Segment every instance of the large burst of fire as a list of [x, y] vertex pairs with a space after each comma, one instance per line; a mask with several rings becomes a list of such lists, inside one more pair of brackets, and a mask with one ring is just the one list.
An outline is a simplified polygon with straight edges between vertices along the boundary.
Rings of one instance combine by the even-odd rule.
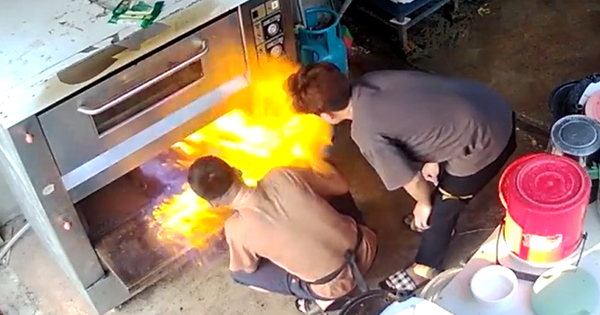
[[[295, 65], [278, 61], [272, 61], [262, 69], [260, 76], [251, 84], [251, 100], [245, 100], [252, 106], [251, 110], [236, 109], [223, 116], [174, 145], [172, 149], [184, 157], [178, 162], [187, 168], [196, 158], [206, 155], [215, 155], [242, 171], [244, 181], [250, 186], [255, 185], [267, 172], [275, 167], [286, 166], [321, 167], [323, 148], [330, 144], [330, 127], [317, 117], [295, 113], [283, 88], [284, 80], [296, 69]], [[153, 212], [154, 218], [159, 227], [159, 238], [191, 247], [202, 247], [210, 238], [221, 230], [227, 217], [231, 214], [231, 209], [214, 209], [204, 200], [196, 196], [186, 184], [183, 188], [183, 192], [163, 201]]]

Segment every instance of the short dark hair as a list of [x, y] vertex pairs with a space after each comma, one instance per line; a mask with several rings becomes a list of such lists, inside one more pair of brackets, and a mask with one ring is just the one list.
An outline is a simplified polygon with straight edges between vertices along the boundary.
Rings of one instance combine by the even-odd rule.
[[351, 95], [351, 85], [346, 75], [339, 70], [334, 64], [326, 62], [313, 63], [303, 67], [295, 73], [289, 76], [286, 83], [287, 87], [287, 91], [291, 98], [295, 110], [300, 113], [318, 115], [322, 113], [335, 112], [343, 110], [348, 106]]
[[207, 156], [196, 159], [189, 168], [188, 173], [188, 182], [192, 190], [200, 197], [210, 202], [219, 198], [226, 194], [236, 181], [235, 175], [235, 171], [230, 165], [220, 158], [213, 156]]

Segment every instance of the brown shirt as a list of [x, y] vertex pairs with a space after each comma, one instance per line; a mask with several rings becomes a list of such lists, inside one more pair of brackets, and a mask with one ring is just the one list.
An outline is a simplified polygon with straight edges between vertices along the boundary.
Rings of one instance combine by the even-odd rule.
[[366, 74], [355, 83], [352, 92], [352, 100], [353, 116], [351, 136], [365, 157], [377, 172], [388, 190], [394, 190], [406, 185], [417, 173], [424, 162], [443, 163], [446, 171], [455, 176], [464, 177], [474, 174], [495, 160], [508, 144], [513, 128], [511, 107], [501, 96], [484, 85], [473, 81], [446, 77], [411, 71], [379, 71]]
[[[260, 256], [266, 258], [301, 279], [310, 282], [323, 278], [341, 267], [344, 263], [344, 254], [346, 250], [354, 248], [356, 244], [357, 226], [352, 218], [339, 214], [322, 198], [347, 192], [347, 187], [340, 187], [339, 183], [310, 169], [294, 168], [279, 168], [271, 171], [258, 183], [257, 187], [245, 196], [242, 202], [246, 207], [237, 211], [226, 223], [225, 232], [230, 248], [230, 271], [252, 272], [256, 270]], [[324, 298], [337, 298], [351, 291], [355, 286], [349, 266], [334, 280], [324, 285], [312, 285], [311, 287], [316, 294]], [[357, 253], [357, 261], [361, 270], [365, 273], [371, 266], [376, 252], [376, 235], [366, 227], [361, 226], [364, 236], [362, 243]]]

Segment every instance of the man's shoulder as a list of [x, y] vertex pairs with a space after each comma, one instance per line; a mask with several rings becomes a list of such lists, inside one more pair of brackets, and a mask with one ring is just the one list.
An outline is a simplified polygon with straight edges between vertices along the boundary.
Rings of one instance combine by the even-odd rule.
[[225, 222], [224, 224], [224, 228], [226, 233], [236, 233], [242, 226], [242, 220], [238, 212], [236, 212], [230, 216]]
[[300, 173], [307, 171], [311, 171], [311, 168], [306, 168], [295, 166], [282, 166], [280, 167], [276, 167], [267, 172], [261, 181], [265, 182], [266, 181], [275, 180], [283, 178], [288, 178], [291, 176], [298, 177]]
[[305, 187], [305, 185], [310, 185], [311, 179], [314, 172], [311, 168], [298, 166], [288, 166], [284, 167], [278, 167], [271, 170], [259, 181], [259, 185], [263, 187], [269, 186], [272, 187], [278, 187], [284, 190], [291, 189], [293, 190], [299, 187]]

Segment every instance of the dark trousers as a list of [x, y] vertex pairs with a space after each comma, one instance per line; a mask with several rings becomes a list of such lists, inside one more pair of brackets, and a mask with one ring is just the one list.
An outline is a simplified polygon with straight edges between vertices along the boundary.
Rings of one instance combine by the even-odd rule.
[[[232, 272], [231, 275], [234, 281], [239, 284], [259, 288], [270, 292], [294, 296], [298, 298], [313, 300], [327, 300], [316, 295], [310, 288], [309, 284], [297, 278], [267, 259], [261, 259], [259, 266], [256, 271], [252, 273], [239, 272]], [[362, 214], [359, 210], [351, 194], [347, 194], [328, 198], [330, 205], [340, 213], [351, 217], [356, 220], [359, 224], [364, 225], [364, 220]]]
[[[444, 200], [440, 191], [436, 189], [432, 197], [433, 206], [429, 221], [430, 228], [422, 232], [422, 239], [414, 262], [433, 268], [440, 269], [445, 255], [449, 247], [452, 234], [457, 224], [460, 213], [465, 209], [472, 198], [462, 200], [456, 199], [448, 199]], [[474, 196], [482, 190], [501, 170], [516, 148], [516, 135], [514, 130], [507, 146], [496, 160], [478, 172], [472, 175], [464, 177], [457, 177], [447, 173], [442, 169], [438, 178], [440, 188], [454, 196]]]
[[366, 225], [363, 215], [358, 208], [350, 192], [346, 193], [347, 194], [327, 198], [328, 203], [339, 213], [348, 216], [352, 218], [360, 225]]
[[256, 271], [252, 273], [246, 273], [242, 271], [232, 272], [231, 276], [236, 283], [243, 285], [262, 289], [271, 292], [303, 299], [314, 300], [322, 299], [315, 294], [310, 288], [309, 284], [292, 275], [282, 268], [278, 266], [269, 260], [262, 258]]

